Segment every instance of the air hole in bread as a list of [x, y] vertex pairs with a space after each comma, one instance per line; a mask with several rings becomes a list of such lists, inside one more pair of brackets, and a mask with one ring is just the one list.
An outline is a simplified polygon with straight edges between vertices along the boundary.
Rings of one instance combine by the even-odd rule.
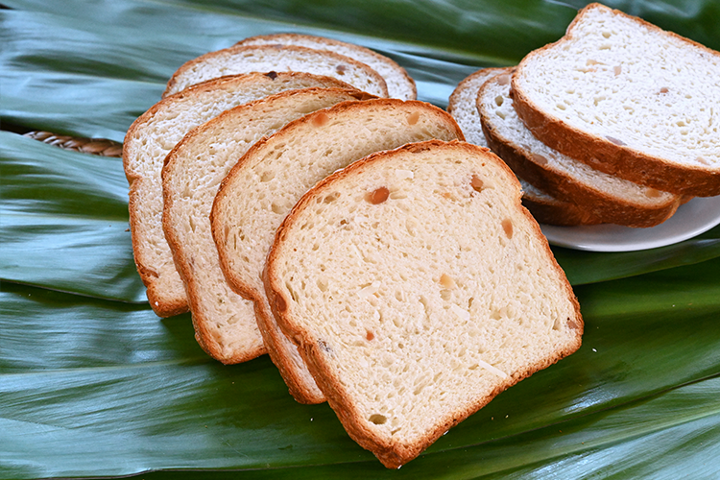
[[372, 331], [366, 330], [366, 334], [365, 337], [368, 341], [372, 341], [375, 337], [374, 333]]
[[499, 75], [496, 80], [499, 85], [507, 85], [509, 82], [510, 84], [510, 78], [511, 78], [509, 74], [502, 74], [504, 75]]
[[338, 192], [334, 192], [325, 196], [323, 199], [323, 203], [327, 204], [333, 202], [339, 198], [340, 197], [340, 193]]
[[388, 188], [383, 186], [365, 194], [365, 200], [369, 203], [375, 205], [380, 204], [384, 202], [388, 199], [390, 193]]
[[504, 97], [501, 95], [497, 95], [494, 100], [496, 105], [499, 107], [503, 105], [504, 101]]
[[621, 74], [622, 72], [622, 66], [617, 65], [619, 66], [613, 66], [614, 74], [617, 76]]
[[369, 421], [374, 424], [379, 425], [385, 424], [387, 421], [387, 417], [381, 414], [374, 414], [369, 417]]
[[273, 202], [271, 205], [271, 210], [275, 213], [281, 215], [285, 213], [285, 211], [283, 207]]
[[344, 75], [346, 72], [347, 66], [343, 64], [340, 64], [336, 66], [336, 72], [340, 75]]
[[513, 224], [511, 220], [509, 219], [504, 219], [502, 222], [502, 226], [503, 230], [508, 238], [511, 239], [513, 235]]
[[564, 110], [562, 111], [566, 110], [566, 106], [562, 104], [556, 104], [556, 108], [560, 109], [558, 110]]
[[270, 181], [275, 178], [275, 172], [271, 171], [263, 171], [260, 176], [260, 181], [262, 182], [266, 182]]
[[568, 328], [573, 329], [578, 329], [580, 325], [573, 320], [569, 318], [567, 320], [567, 324]]

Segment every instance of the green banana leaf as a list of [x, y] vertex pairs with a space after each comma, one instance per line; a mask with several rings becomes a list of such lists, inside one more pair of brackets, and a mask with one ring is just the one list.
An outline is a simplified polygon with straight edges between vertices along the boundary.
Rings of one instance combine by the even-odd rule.
[[[583, 2], [458, 0], [269, 1], [133, 0], [3, 0], [0, 18], [0, 122], [0, 211], [0, 479], [103, 477], [242, 479], [293, 478], [533, 479], [538, 478], [718, 478], [720, 466], [720, 227], [676, 245], [646, 251], [608, 254], [553, 248], [576, 291], [587, 327], [580, 351], [513, 387], [446, 434], [418, 458], [396, 471], [387, 470], [369, 453], [350, 440], [328, 405], [297, 405], [267, 357], [228, 367], [211, 360], [195, 343], [189, 314], [160, 320], [149, 307], [133, 263], [127, 215], [127, 185], [120, 160], [66, 151], [14, 133], [29, 129], [120, 141], [133, 120], [158, 100], [168, 77], [186, 60], [251, 35], [287, 31], [325, 35], [371, 47], [403, 64], [418, 84], [419, 98], [444, 107], [457, 82], [480, 67], [514, 65], [529, 51], [559, 38]], [[619, 1], [608, 4], [720, 50], [720, 3], [698, 0], [683, 4]]]

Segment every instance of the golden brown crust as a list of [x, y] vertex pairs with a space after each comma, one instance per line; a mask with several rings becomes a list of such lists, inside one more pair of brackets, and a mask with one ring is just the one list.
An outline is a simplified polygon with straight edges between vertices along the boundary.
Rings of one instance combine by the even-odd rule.
[[337, 180], [368, 168], [373, 162], [382, 162], [389, 152], [379, 152], [359, 160], [321, 181], [301, 198], [277, 230], [274, 243], [269, 253], [264, 274], [266, 293], [276, 320], [283, 330], [296, 339], [300, 346], [300, 352], [331, 407], [335, 412], [351, 438], [364, 448], [370, 450], [388, 468], [398, 468], [416, 457], [452, 427], [479, 410], [505, 389], [575, 352], [580, 346], [584, 327], [579, 304], [563, 271], [555, 259], [548, 243], [534, 218], [521, 204], [520, 184], [508, 166], [488, 149], [461, 141], [442, 142], [438, 139], [404, 145], [394, 151], [416, 152], [438, 148], [465, 150], [475, 155], [479, 153], [505, 170], [509, 180], [517, 185], [516, 205], [531, 223], [535, 235], [541, 242], [543, 251], [538, 253], [547, 256], [563, 281], [563, 287], [572, 303], [575, 313], [573, 320], [577, 326], [576, 341], [554, 355], [545, 359], [510, 377], [495, 389], [491, 394], [477, 400], [460, 411], [450, 412], [446, 417], [438, 419], [434, 428], [419, 441], [412, 445], [392, 444], [381, 439], [365, 428], [360, 414], [355, 410], [343, 385], [335, 376], [328, 364], [320, 342], [299, 326], [287, 309], [288, 300], [283, 297], [279, 287], [280, 281], [272, 270], [289, 229], [297, 220], [299, 212], [309, 205]]
[[271, 42], [276, 41], [280, 44], [292, 43], [293, 40], [300, 39], [307, 39], [322, 44], [330, 46], [341, 46], [352, 49], [373, 57], [379, 63], [390, 64], [399, 76], [400, 74], [411, 89], [412, 94], [409, 99], [415, 99], [417, 95], [417, 88], [415, 82], [409, 75], [406, 70], [393, 60], [370, 49], [357, 45], [328, 38], [301, 34], [287, 33], [272, 34], [255, 36], [244, 39], [234, 44], [241, 46], [254, 44], [252, 42], [256, 40], [262, 40]]
[[609, 8], [594, 2], [581, 10], [569, 26], [565, 35], [559, 40], [529, 53], [519, 64], [512, 80], [512, 95], [516, 111], [531, 132], [546, 145], [570, 157], [583, 162], [600, 171], [660, 190], [683, 195], [698, 196], [712, 196], [720, 194], [720, 171], [709, 171], [698, 166], [671, 164], [664, 160], [626, 146], [619, 145], [609, 140], [578, 129], [543, 111], [524, 93], [518, 84], [517, 78], [527, 75], [531, 76], [533, 72], [526, 72], [525, 64], [527, 60], [561, 44], [572, 38], [575, 25], [582, 20], [582, 16], [590, 9], [604, 8], [637, 22], [649, 29], [683, 41], [714, 56], [720, 56], [719, 53], [691, 40], [671, 32], [665, 31], [654, 25], [643, 20]]
[[681, 197], [676, 195], [669, 198], [667, 202], [650, 206], [641, 206], [624, 201], [601, 190], [589, 187], [551, 168], [548, 164], [542, 165], [532, 159], [528, 151], [498, 135], [489, 119], [491, 114], [485, 107], [482, 101], [484, 89], [492, 86], [497, 80], [492, 78], [481, 88], [477, 98], [477, 106], [480, 113], [482, 128], [490, 148], [506, 162], [517, 175], [541, 190], [550, 193], [555, 197], [589, 213], [583, 217], [590, 219], [594, 218], [606, 223], [611, 223], [633, 227], [651, 227], [662, 223], [674, 214], [680, 204]]
[[[278, 48], [277, 46], [247, 46], [238, 45], [219, 50], [210, 52], [188, 61], [176, 70], [168, 82], [162, 97], [170, 96], [178, 81], [178, 77], [186, 71], [210, 58], [218, 56], [238, 54], [244, 51], [271, 51]], [[340, 54], [328, 51], [322, 51], [328, 60], [332, 60], [341, 64], [352, 65], [366, 71], [366, 74], [370, 77], [382, 88], [384, 87], [383, 96], [387, 96], [387, 88], [384, 80], [380, 75], [367, 65]], [[284, 46], [283, 49], [300, 53], [303, 52], [311, 52], [315, 50], [306, 47]], [[176, 91], [174, 94], [181, 93]]]

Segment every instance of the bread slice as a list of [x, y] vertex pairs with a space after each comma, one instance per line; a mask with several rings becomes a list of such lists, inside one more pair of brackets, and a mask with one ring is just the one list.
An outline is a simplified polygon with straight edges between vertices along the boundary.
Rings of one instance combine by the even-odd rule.
[[133, 123], [126, 134], [123, 149], [123, 164], [130, 187], [129, 200], [130, 223], [135, 261], [139, 273], [147, 289], [147, 295], [151, 306], [158, 316], [167, 317], [187, 311], [187, 301], [183, 283], [175, 267], [172, 256], [162, 230], [162, 196], [161, 171], [165, 157], [187, 132], [229, 108], [289, 89], [323, 86], [349, 88], [351, 86], [332, 78], [300, 73], [279, 73], [272, 72], [265, 74], [259, 73], [243, 76], [232, 76], [198, 85], [184, 92], [164, 99], [153, 106]]
[[323, 37], [309, 35], [286, 33], [253, 36], [236, 43], [241, 46], [254, 45], [290, 45], [306, 47], [321, 50], [328, 50], [348, 57], [368, 65], [379, 73], [386, 81], [389, 97], [405, 100], [416, 99], [417, 93], [415, 82], [401, 66], [391, 59], [367, 48], [357, 45]]
[[490, 79], [480, 89], [477, 99], [477, 108], [480, 115], [482, 127], [489, 145], [515, 172], [530, 183], [560, 199], [574, 204], [604, 222], [635, 227], [650, 227], [660, 224], [672, 215], [680, 204], [681, 196], [659, 191], [654, 188], [640, 185], [600, 171], [560, 153], [541, 142], [527, 129], [516, 113], [510, 93], [510, 74], [505, 74]]
[[233, 74], [273, 71], [293, 71], [304, 72], [336, 78], [370, 94], [382, 97], [388, 97], [387, 85], [383, 77], [367, 65], [340, 54], [328, 51], [297, 46], [251, 45], [249, 46], [235, 46], [205, 54], [187, 62], [176, 71], [168, 82], [164, 96], [180, 91], [190, 86], [210, 79]]
[[232, 288], [244, 296], [254, 300], [261, 332], [270, 334], [264, 340], [282, 372], [294, 372], [302, 381], [293, 386], [294, 378], [284, 377], [292, 391], [301, 393], [294, 398], [304, 403], [318, 403], [325, 400], [310, 374], [302, 377], [297, 365], [303, 363], [292, 340], [279, 333], [265, 296], [262, 273], [275, 231], [295, 203], [303, 194], [326, 176], [375, 151], [395, 148], [409, 142], [434, 138], [448, 139], [462, 138], [461, 131], [450, 115], [438, 108], [423, 102], [392, 99], [378, 99], [338, 105], [329, 109], [310, 114], [289, 124], [272, 136], [252, 147], [233, 168], [221, 185], [211, 212], [212, 233], [218, 250], [221, 267]]
[[[484, 147], [489, 147], [483, 131], [477, 106], [477, 98], [479, 90], [486, 81], [498, 75], [512, 73], [513, 67], [503, 68], [483, 68], [469, 75], [458, 84], [450, 96], [447, 109], [455, 118], [463, 131], [466, 141]], [[523, 194], [523, 204], [540, 223], [566, 226], [589, 225], [602, 223], [600, 219], [596, 218], [588, 211], [572, 203], [561, 200], [529, 183], [515, 172], [520, 182]]]
[[535, 220], [521, 205], [520, 185], [508, 167], [488, 150], [468, 143], [429, 141], [370, 156], [329, 177], [303, 196], [279, 229], [267, 262], [266, 283], [271, 306], [282, 328], [295, 338], [310, 369], [350, 436], [380, 459], [386, 467], [396, 468], [413, 459], [450, 428], [484, 406], [501, 391], [579, 349], [584, 325], [577, 301]]
[[216, 359], [226, 364], [239, 363], [253, 358], [265, 350], [255, 317], [252, 302], [241, 297], [229, 288], [222, 273], [210, 229], [210, 211], [220, 183], [239, 158], [256, 142], [266, 135], [270, 135], [289, 122], [311, 112], [345, 101], [355, 101], [368, 96], [357, 90], [309, 88], [287, 91], [227, 110], [211, 120], [190, 131], [166, 157], [162, 173], [164, 207], [163, 212], [163, 229], [179, 272], [184, 281], [197, 339], [205, 351]]
[[580, 11], [568, 29], [566, 35], [557, 42], [530, 53], [520, 63], [512, 79], [513, 96], [519, 116], [536, 137], [549, 146], [596, 169], [660, 190], [691, 196], [711, 196], [720, 194], [720, 110], [716, 106], [720, 100], [720, 53], [636, 18], [598, 4], [591, 4]]

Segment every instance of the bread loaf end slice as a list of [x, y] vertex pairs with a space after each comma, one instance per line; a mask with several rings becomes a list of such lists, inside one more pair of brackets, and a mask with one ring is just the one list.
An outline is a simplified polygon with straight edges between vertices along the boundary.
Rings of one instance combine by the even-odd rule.
[[351, 438], [374, 453], [387, 468], [396, 468], [413, 459], [452, 427], [488, 403], [497, 394], [539, 370], [547, 367], [580, 348], [583, 324], [577, 300], [536, 221], [521, 204], [520, 184], [506, 165], [489, 150], [463, 142], [428, 141], [369, 156], [330, 176], [303, 196], [279, 228], [266, 264], [265, 283], [272, 310], [283, 329], [295, 338], [310, 369]]
[[[291, 123], [273, 135], [253, 146], [233, 168], [221, 185], [211, 212], [212, 233], [218, 250], [221, 267], [232, 288], [239, 293], [254, 300], [261, 332], [269, 334], [264, 340], [281, 371], [297, 372], [296, 378], [301, 378], [300, 365], [304, 364], [292, 339], [280, 333], [268, 305], [262, 280], [262, 274], [275, 231], [297, 200], [320, 180], [358, 159], [376, 151], [396, 148], [409, 142], [438, 138], [445, 140], [462, 138], [462, 133], [453, 118], [442, 110], [425, 102], [393, 99], [377, 99], [360, 102], [345, 103], [307, 115]], [[306, 404], [324, 401], [324, 397], [314, 395], [309, 387], [316, 383], [311, 376], [290, 390], [305, 392], [304, 398], [295, 397]], [[286, 382], [291, 383], [294, 379], [286, 377]]]

